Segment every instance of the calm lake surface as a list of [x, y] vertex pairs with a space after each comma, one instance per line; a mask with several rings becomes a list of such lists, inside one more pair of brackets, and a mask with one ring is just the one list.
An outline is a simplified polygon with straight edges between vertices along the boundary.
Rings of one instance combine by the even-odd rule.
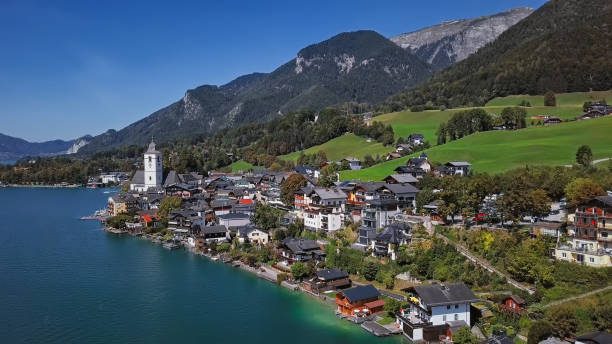
[[405, 341], [399, 337], [377, 339], [357, 326], [336, 318], [331, 307], [305, 295], [287, 290], [239, 270], [181, 250], [169, 251], [142, 239], [119, 237], [101, 231], [98, 222], [77, 220], [82, 216], [104, 207], [110, 194], [100, 189], [55, 189], [1, 188], [0, 194], [0, 343], [166, 343], [174, 341], [184, 343], [399, 343]]

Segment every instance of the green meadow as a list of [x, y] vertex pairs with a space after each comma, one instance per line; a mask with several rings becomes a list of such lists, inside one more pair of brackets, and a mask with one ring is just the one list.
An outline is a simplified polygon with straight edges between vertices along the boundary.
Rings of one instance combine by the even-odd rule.
[[[362, 159], [367, 155], [374, 157], [377, 155], [384, 156], [395, 149], [391, 146], [385, 147], [379, 142], [372, 140], [369, 143], [365, 138], [359, 137], [351, 133], [333, 139], [323, 144], [311, 147], [305, 150], [304, 153], [309, 154], [314, 154], [320, 151], [325, 151], [326, 155], [329, 160], [337, 161], [347, 157], [352, 157]], [[291, 154], [280, 156], [279, 159], [296, 162], [301, 152], [295, 152]]]
[[251, 170], [255, 170], [265, 168], [260, 166], [255, 166], [243, 160], [239, 160], [229, 165], [229, 169], [230, 169], [232, 173], [245, 172]]
[[[443, 145], [430, 148], [426, 152], [432, 162], [439, 163], [444, 163], [448, 161], [467, 161], [471, 163], [473, 171], [477, 172], [496, 173], [527, 165], [568, 165], [574, 162], [576, 149], [583, 144], [589, 145], [593, 151], [594, 159], [612, 157], [612, 116], [598, 119], [575, 122], [569, 122], [547, 127], [532, 127], [515, 131], [493, 131], [477, 133]], [[392, 173], [395, 168], [406, 163], [408, 156], [404, 158], [388, 161], [366, 169], [354, 171], [342, 171], [341, 180], [359, 179], [364, 180], [380, 180]]]

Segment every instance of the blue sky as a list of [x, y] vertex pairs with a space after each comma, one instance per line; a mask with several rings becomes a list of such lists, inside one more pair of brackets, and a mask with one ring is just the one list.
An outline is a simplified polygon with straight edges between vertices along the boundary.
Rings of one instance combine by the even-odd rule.
[[240, 75], [255, 72], [269, 72], [294, 57], [301, 48], [326, 39], [340, 32], [371, 28], [386, 36], [409, 32], [447, 20], [486, 15], [521, 6], [540, 7], [544, 0], [499, 0], [359, 1], [165, 1], [52, 1], [0, 0], [0, 133], [36, 141], [59, 138], [68, 139], [87, 134], [96, 135], [110, 128], [119, 129], [181, 98], [186, 90], [204, 84], [223, 84]]

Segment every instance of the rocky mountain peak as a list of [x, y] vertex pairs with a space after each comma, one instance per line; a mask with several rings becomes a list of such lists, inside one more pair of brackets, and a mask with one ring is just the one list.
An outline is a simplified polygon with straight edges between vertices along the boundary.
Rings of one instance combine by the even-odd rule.
[[437, 69], [442, 69], [466, 58], [488, 43], [496, 39], [499, 35], [524, 18], [533, 13], [534, 9], [529, 7], [518, 7], [501, 13], [469, 19], [452, 20], [420, 30], [391, 37], [390, 40], [403, 48], [411, 51]]

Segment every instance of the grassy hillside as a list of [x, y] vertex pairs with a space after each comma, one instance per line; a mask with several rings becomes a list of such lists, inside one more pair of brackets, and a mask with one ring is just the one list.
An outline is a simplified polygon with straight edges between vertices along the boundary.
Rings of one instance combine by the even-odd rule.
[[[608, 157], [612, 157], [612, 117], [583, 121], [565, 123], [548, 127], [536, 127], [515, 131], [492, 131], [474, 134], [459, 140], [429, 149], [427, 153], [432, 161], [442, 163], [449, 161], [468, 161], [472, 163], [474, 172], [482, 172], [495, 173], [526, 165], [559, 165], [572, 164], [575, 159], [575, 152], [580, 145], [587, 144], [592, 148], [595, 159]], [[358, 179], [367, 180], [379, 180], [392, 173], [394, 168], [405, 163], [409, 158], [405, 157], [377, 165], [367, 169], [356, 171], [346, 171], [340, 174], [342, 180]]]
[[[326, 152], [328, 159], [336, 161], [348, 157], [354, 157], [360, 159], [369, 154], [373, 157], [377, 155], [384, 156], [393, 150], [392, 146], [384, 147], [382, 144], [375, 141], [367, 142], [366, 139], [359, 137], [353, 134], [347, 134], [331, 140], [323, 144], [311, 147], [303, 151], [307, 154], [314, 154], [322, 150]], [[300, 152], [296, 152], [279, 157], [279, 159], [296, 161], [300, 154]]]
[[[587, 101], [596, 101], [604, 99], [611, 100], [612, 102], [612, 91], [595, 91], [591, 92], [582, 92], [564, 93], [556, 94], [557, 106], [560, 107], [567, 107], [578, 106], [582, 107], [583, 103]], [[486, 104], [486, 106], [515, 106], [520, 104], [524, 100], [529, 102], [533, 106], [544, 106], [544, 97], [541, 95], [510, 95], [512, 96], [500, 97], [493, 99]]]
[[259, 166], [255, 166], [243, 160], [239, 160], [229, 165], [229, 169], [230, 169], [232, 173], [237, 173], [241, 171], [245, 172], [250, 170], [263, 169], [264, 167]]

